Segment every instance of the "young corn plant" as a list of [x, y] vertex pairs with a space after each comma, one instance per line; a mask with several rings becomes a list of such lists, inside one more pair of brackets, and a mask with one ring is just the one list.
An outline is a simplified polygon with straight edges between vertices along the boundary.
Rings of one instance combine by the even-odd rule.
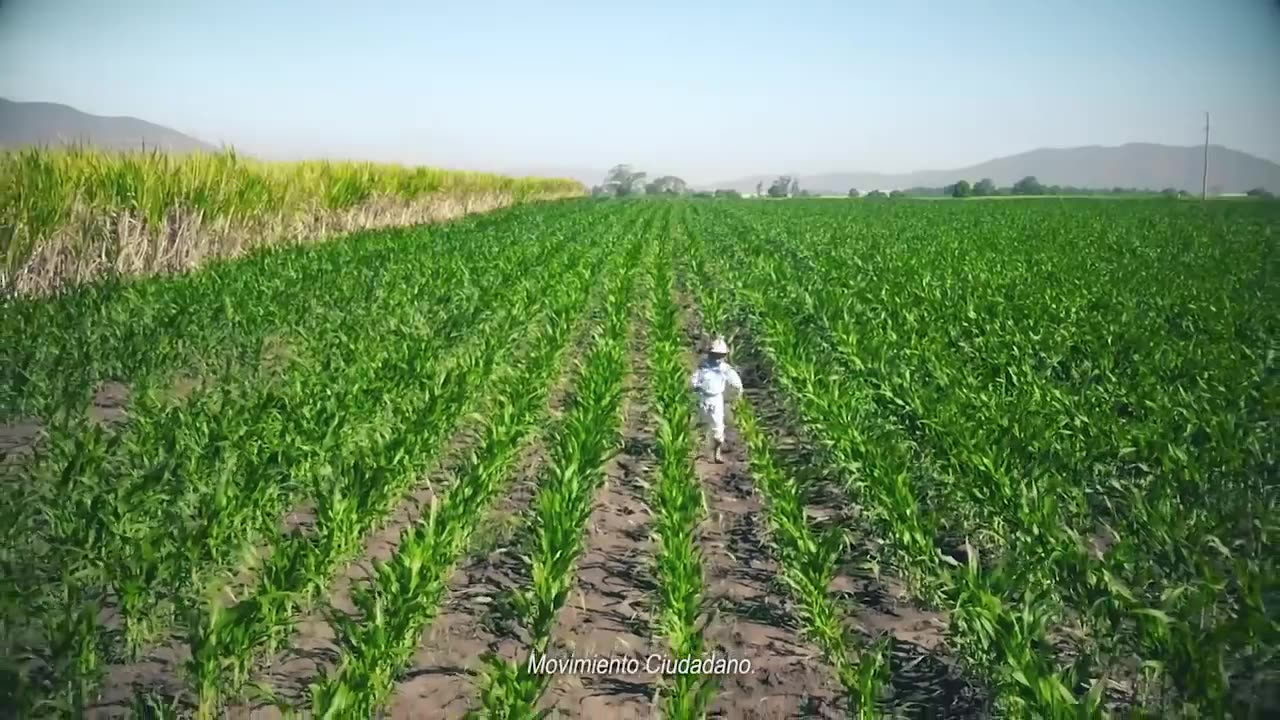
[[[380, 398], [391, 397], [408, 409], [422, 393], [397, 394], [391, 367], [405, 367], [411, 384], [431, 380], [430, 362], [473, 330], [503, 296], [492, 290], [513, 287], [525, 264], [550, 252], [568, 254], [554, 243], [504, 251], [500, 240], [509, 232], [497, 226], [491, 239], [473, 229], [443, 246], [471, 256], [472, 268], [452, 260], [440, 268], [432, 267], [432, 249], [403, 234], [373, 247], [386, 264], [351, 268], [332, 273], [334, 300], [348, 299], [351, 306], [310, 316], [300, 324], [313, 330], [301, 357], [282, 371], [234, 376], [239, 361], [232, 362], [212, 386], [179, 406], [144, 391], [130, 409], [128, 422], [113, 433], [68, 413], [50, 428], [50, 442], [30, 471], [38, 501], [10, 512], [28, 532], [11, 535], [11, 551], [29, 592], [30, 623], [47, 628], [49, 640], [35, 649], [54, 676], [28, 687], [36, 699], [59, 684], [59, 673], [135, 655], [176, 620], [206, 607], [207, 587], [238, 566], [252, 571], [255, 540], [271, 537], [284, 510], [301, 495], [330, 481], [333, 459], [388, 443], [392, 411]], [[116, 599], [122, 627], [59, 623], [61, 599], [68, 595]], [[94, 662], [47, 656], [72, 647], [99, 654]], [[330, 252], [340, 261], [348, 254], [336, 244]], [[407, 341], [393, 350], [388, 344], [397, 336]], [[197, 619], [190, 628], [215, 626]], [[61, 637], [68, 631], [90, 635]]]
[[505, 487], [510, 469], [545, 408], [546, 396], [559, 368], [578, 313], [587, 298], [591, 273], [582, 271], [552, 296], [555, 310], [546, 316], [535, 337], [532, 354], [517, 373], [504, 381], [505, 390], [486, 423], [481, 444], [455, 472], [456, 480], [441, 500], [437, 495], [423, 519], [403, 535], [396, 553], [389, 561], [376, 563], [372, 582], [356, 587], [351, 597], [358, 611], [353, 617], [335, 612], [330, 614], [342, 652], [338, 670], [311, 688], [312, 711], [318, 716], [370, 716], [386, 702], [396, 677], [408, 663], [423, 631], [438, 609], [454, 565], [464, 553], [489, 504]]
[[[260, 574], [257, 590], [237, 604], [249, 608], [236, 632], [223, 632], [206, 657], [194, 658], [190, 666], [199, 687], [213, 689], [224, 695], [244, 685], [255, 658], [274, 652], [288, 638], [301, 611], [310, 606], [329, 583], [333, 572], [359, 550], [361, 538], [389, 514], [398, 498], [409, 489], [452, 432], [460, 418], [474, 408], [477, 391], [498, 371], [497, 360], [511, 357], [499, 351], [516, 345], [529, 329], [528, 319], [549, 296], [541, 293], [541, 277], [529, 276], [512, 293], [502, 311], [482, 320], [445, 366], [432, 367], [427, 358], [415, 353], [392, 394], [407, 401], [402, 423], [391, 432], [393, 441], [363, 453], [345, 453], [327, 477], [327, 487], [316, 498], [316, 526], [311, 533], [296, 531], [281, 541]], [[557, 275], [571, 268], [552, 266]], [[385, 365], [381, 376], [392, 376]], [[584, 255], [577, 258], [580, 263], [590, 258]]]
[[[886, 207], [878, 224], [832, 214], [824, 220], [771, 205], [749, 218], [727, 207], [715, 223], [698, 223], [716, 261], [695, 263], [697, 272], [744, 301], [739, 320], [750, 328], [816, 439], [835, 449], [848, 488], [880, 531], [897, 540], [899, 565], [918, 566], [927, 558], [908, 549], [958, 535], [988, 559], [975, 578], [949, 558], [922, 576], [936, 579], [931, 597], [1000, 627], [1021, 628], [1037, 655], [985, 645], [973, 622], [957, 629], [976, 669], [993, 668], [981, 647], [1002, 654], [1004, 670], [993, 677], [1001, 703], [1047, 716], [1096, 715], [1103, 667], [1137, 663], [1159, 670], [1180, 698], [1137, 698], [1157, 709], [1175, 703], [1209, 713], [1242, 712], [1241, 695], [1225, 688], [1258, 678], [1257, 647], [1275, 632], [1256, 620], [1255, 588], [1268, 571], [1257, 523], [1246, 520], [1275, 507], [1275, 494], [1246, 479], [1266, 473], [1260, 419], [1269, 381], [1227, 348], [1242, 338], [1261, 348], [1253, 329], [1228, 342], [1223, 322], [1256, 329], [1251, 310], [1263, 297], [1255, 281], [1227, 287], [1216, 267], [1260, 259], [1257, 228], [1233, 218], [1242, 241], [1230, 247], [1182, 242], [1186, 229], [1141, 208], [1108, 215], [1106, 207], [1055, 208], [1059, 220], [1095, 220], [1092, 233], [1054, 232], [1046, 243], [1028, 240], [1047, 226], [1044, 208], [965, 210], [952, 232], [938, 234]], [[1085, 637], [1066, 664], [1048, 640], [1068, 618], [1082, 618]], [[989, 212], [1003, 229], [973, 244], [969, 221]], [[916, 534], [913, 517], [934, 517], [931, 535]], [[1217, 487], [1222, 502], [1207, 506], [1201, 499], [1207, 486]], [[1175, 291], [1153, 298], [1145, 288], [1172, 282]], [[814, 348], [797, 356], [788, 330]], [[812, 371], [819, 361], [835, 368], [831, 378]], [[909, 483], [893, 467], [918, 466]], [[1105, 547], [1098, 550], [1098, 518], [1105, 522]], [[1107, 322], [1088, 321], [1085, 306], [1106, 316]], [[897, 479], [877, 493], [877, 475]], [[850, 443], [847, 419], [854, 419], [856, 443]], [[1173, 279], [1166, 274], [1174, 266], [1190, 271]], [[812, 397], [830, 397], [824, 410]]]
[[[564, 604], [573, 585], [575, 563], [583, 548], [582, 534], [591, 510], [592, 500], [603, 479], [603, 467], [618, 449], [626, 358], [627, 328], [635, 283], [630, 273], [619, 273], [607, 279], [602, 323], [593, 334], [592, 345], [577, 379], [573, 403], [551, 443], [550, 459], [540, 478], [539, 489], [529, 511], [526, 562], [530, 585], [516, 593], [511, 602], [531, 654], [544, 655], [549, 647], [557, 613]], [[552, 677], [534, 672], [526, 661], [513, 662], [491, 654], [484, 658], [480, 692], [480, 712], [487, 717], [522, 718], [537, 716], [536, 706]], [[626, 266], [644, 267], [640, 260], [643, 235], [636, 234], [625, 257]]]
[[[884, 466], [886, 457], [872, 453], [868, 456], [845, 456], [840, 466], [858, 468], [868, 464], [870, 477], [891, 480], [881, 491], [870, 496], [873, 517], [879, 516], [892, 537], [901, 538], [900, 542], [915, 543], [915, 557], [909, 554], [913, 545], [906, 545], [898, 561], [905, 555], [915, 571], [949, 601], [954, 590], [954, 579], [942, 563], [931, 539], [935, 534], [922, 535], [913, 527], [918, 505], [904, 491], [906, 456]], [[1058, 688], [1062, 684], [1053, 665], [1040, 662], [1041, 656], [1022, 653], [1002, 659], [1015, 667], [1010, 673], [989, 675], [996, 682], [1001, 704], [1007, 707], [1035, 708], [1035, 712], [1053, 716], [1076, 713], [1091, 706], [1092, 694], [1080, 700], [1073, 692], [1048, 694], [1040, 691], [1044, 687]], [[775, 356], [775, 367], [784, 378], [795, 378], [793, 382], [808, 382], [811, 388], [809, 396], [796, 398], [809, 431], [822, 440], [838, 460], [844, 454], [840, 439], [845, 433], [842, 425], [836, 424], [836, 418], [847, 417], [854, 407], [837, 414], [814, 410], [812, 401], [807, 408], [803, 403], [819, 396], [855, 398], [853, 394], [839, 392], [836, 378], [801, 372], [794, 374], [782, 356]], [[749, 295], [764, 305], [757, 322], [768, 323], [776, 309], [771, 314], [764, 292]], [[1003, 622], [1000, 616], [1009, 616], [1008, 623], [1017, 623], [1017, 617], [1003, 604], [986, 608], [997, 613], [994, 622]], [[953, 613], [953, 628], [962, 632], [973, 627], [961, 625], [956, 619], [965, 617], [965, 608], [957, 608]], [[988, 658], [972, 654], [968, 658], [974, 668], [989, 667]], [[1042, 622], [1031, 629], [1039, 634], [1038, 647], [1047, 647], [1044, 637], [1045, 626]], [[784, 319], [773, 322], [773, 335], [788, 324]], [[775, 282], [784, 270], [777, 269], [769, 273], [770, 282]], [[1002, 682], [1006, 678], [1027, 677], [1027, 682]], [[986, 583], [992, 581], [985, 573], [980, 576]], [[767, 348], [771, 330], [765, 329]], [[972, 648], [968, 644], [961, 642], [961, 648]], [[863, 415], [862, 423], [872, 420]], [[921, 568], [920, 560], [930, 563]], [[1088, 712], [1096, 714], [1096, 707]]]
[[[669, 245], [663, 245], [654, 265], [649, 313], [648, 339], [649, 349], [648, 368], [657, 426], [655, 436], [659, 465], [649, 501], [654, 517], [655, 569], [660, 599], [656, 629], [666, 640], [672, 658], [702, 658], [705, 645], [702, 629], [707, 610], [703, 596], [704, 580], [701, 550], [698, 545], [698, 526], [706, 518], [706, 501], [693, 464], [694, 445], [691, 428], [694, 407], [687, 389], [686, 349], [682, 332], [680, 310], [673, 297], [672, 259]], [[666, 687], [658, 701], [665, 718], [704, 718], [720, 682], [715, 676], [678, 674], [665, 678]]]
[[[859, 717], [877, 717], [883, 700], [884, 684], [888, 675], [888, 641], [884, 640], [870, 647], [860, 647], [848, 631], [843, 612], [830, 596], [829, 589], [847, 547], [847, 538], [842, 528], [834, 527], [820, 533], [814, 530], [805, 512], [806, 497], [797, 480], [778, 465], [772, 447], [749, 404], [744, 400], [739, 402], [735, 412], [736, 422], [746, 445], [751, 474], [764, 500], [769, 533], [781, 572], [781, 580], [796, 601], [798, 617], [806, 635], [816, 643], [844, 688], [849, 712]], [[724, 327], [725, 315], [713, 315], [710, 321], [714, 327]], [[723, 312], [723, 306], [717, 306], [713, 312]]]

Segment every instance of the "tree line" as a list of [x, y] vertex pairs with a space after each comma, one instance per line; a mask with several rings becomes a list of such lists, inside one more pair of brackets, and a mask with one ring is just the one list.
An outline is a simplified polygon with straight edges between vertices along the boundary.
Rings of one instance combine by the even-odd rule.
[[629, 164], [619, 164], [610, 169], [602, 183], [592, 188], [592, 197], [680, 196], [689, 196], [703, 198], [719, 197], [740, 198], [742, 194], [733, 189], [721, 189], [713, 191], [691, 191], [684, 179], [671, 175], [667, 175], [648, 180], [648, 174], [643, 171], [637, 171]]
[[[1043, 184], [1034, 176], [1027, 176], [1007, 187], [998, 187], [991, 178], [983, 178], [972, 184], [964, 179], [942, 187], [915, 187], [887, 192], [873, 189], [864, 196], [869, 199], [913, 197], [957, 197], [1038, 196], [1146, 195], [1155, 194], [1154, 190], [1120, 187], [1107, 189]], [[610, 169], [602, 183], [592, 188], [592, 195], [596, 197], [668, 196], [688, 196], [704, 198], [741, 198], [741, 193], [731, 189], [720, 189], [713, 191], [692, 191], [684, 180], [668, 174], [649, 180], [646, 172], [636, 170], [629, 164], [619, 164]], [[814, 193], [800, 188], [798, 178], [791, 175], [779, 175], [766, 189], [763, 180], [756, 185], [756, 196], [775, 198], [814, 197]], [[1189, 192], [1166, 187], [1160, 194], [1169, 198], [1189, 197]], [[1253, 197], [1272, 198], [1273, 194], [1262, 188], [1255, 188], [1246, 194]], [[847, 192], [850, 198], [864, 197], [855, 187]]]
[[[893, 191], [886, 196], [877, 190], [866, 197], [952, 197], [956, 198], [1010, 196], [1035, 196], [1039, 195], [1060, 196], [1133, 195], [1153, 195], [1158, 193], [1152, 189], [1116, 186], [1111, 188], [1093, 188], [1041, 183], [1035, 176], [1026, 176], [1011, 186], [999, 187], [989, 178], [984, 178], [971, 185], [967, 180], [960, 180], [955, 183], [938, 188], [918, 187]], [[1187, 191], [1169, 187], [1162, 190], [1157, 194], [1171, 198], [1182, 198], [1192, 196]], [[1262, 188], [1256, 188], [1245, 193], [1250, 197], [1271, 198], [1273, 194]], [[849, 197], [860, 197], [857, 189], [850, 189]]]
[[[651, 195], [684, 196], [707, 198], [741, 198], [743, 194], [733, 189], [719, 189], [712, 191], [692, 191], [683, 179], [669, 175], [658, 177], [650, 180], [646, 172], [637, 170], [629, 164], [619, 164], [610, 169], [602, 183], [593, 187], [590, 194], [595, 197], [631, 197]], [[811, 197], [811, 193], [799, 188], [798, 178], [788, 175], [783, 175], [774, 180], [766, 192], [762, 182], [757, 183], [756, 194], [760, 196], [779, 197]]]
[[[1009, 187], [997, 187], [990, 178], [984, 178], [971, 185], [966, 179], [941, 188], [938, 194], [959, 198], [968, 197], [1054, 195], [1106, 195], [1151, 194], [1155, 191], [1149, 189], [1129, 188], [1116, 186], [1110, 189], [1067, 186], [1054, 184], [1048, 185], [1042, 183], [1034, 176], [1026, 176]], [[1173, 188], [1166, 188], [1162, 194], [1173, 196], [1186, 193]]]

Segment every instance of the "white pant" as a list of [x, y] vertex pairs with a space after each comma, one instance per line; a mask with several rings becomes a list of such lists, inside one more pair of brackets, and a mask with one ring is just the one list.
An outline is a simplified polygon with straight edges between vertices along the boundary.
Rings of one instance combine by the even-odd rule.
[[716, 441], [723, 443], [725, 438], [725, 407], [723, 395], [702, 396], [700, 403], [700, 421], [705, 426], [709, 426]]

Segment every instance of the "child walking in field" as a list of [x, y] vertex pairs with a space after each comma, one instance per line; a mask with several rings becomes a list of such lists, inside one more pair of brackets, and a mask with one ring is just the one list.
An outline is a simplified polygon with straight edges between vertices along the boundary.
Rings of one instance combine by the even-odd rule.
[[729, 351], [726, 341], [721, 337], [717, 337], [691, 377], [691, 387], [699, 396], [700, 422], [705, 427], [709, 426], [713, 439], [714, 454], [712, 459], [717, 463], [722, 462], [721, 449], [725, 439], [725, 390], [731, 387], [741, 394], [743, 388], [739, 373], [725, 360]]

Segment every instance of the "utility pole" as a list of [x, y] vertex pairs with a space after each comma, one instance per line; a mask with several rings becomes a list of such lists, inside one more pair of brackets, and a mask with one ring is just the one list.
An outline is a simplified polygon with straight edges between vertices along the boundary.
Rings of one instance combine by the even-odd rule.
[[1209, 140], [1210, 117], [1208, 112], [1206, 112], [1205, 138], [1202, 183], [1202, 202], [1207, 198], [1207, 176], [1208, 162]]

